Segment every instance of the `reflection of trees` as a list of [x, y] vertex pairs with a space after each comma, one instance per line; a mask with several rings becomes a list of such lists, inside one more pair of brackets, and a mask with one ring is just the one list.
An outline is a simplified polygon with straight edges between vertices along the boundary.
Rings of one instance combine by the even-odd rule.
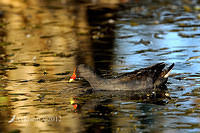
[[88, 22], [91, 28], [92, 27], [93, 27], [90, 31], [92, 45], [91, 46], [92, 52], [95, 71], [100, 71], [98, 70], [104, 71], [104, 72], [100, 72], [100, 74], [105, 73], [106, 70], [109, 70], [111, 67], [113, 62], [113, 58], [114, 38], [115, 38], [114, 31], [115, 27], [113, 23], [109, 23], [109, 21], [114, 21], [116, 16], [116, 14], [115, 16], [117, 10], [114, 8], [115, 9], [109, 8], [102, 8], [88, 7], [87, 13], [88, 15]]

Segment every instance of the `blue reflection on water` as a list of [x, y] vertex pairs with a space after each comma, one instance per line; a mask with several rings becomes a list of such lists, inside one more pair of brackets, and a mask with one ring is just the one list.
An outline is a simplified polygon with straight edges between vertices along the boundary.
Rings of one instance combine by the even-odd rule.
[[[118, 38], [115, 43], [116, 45], [115, 53], [118, 57], [116, 58], [122, 60], [122, 62], [120, 62], [116, 61], [116, 64], [126, 67], [128, 66], [132, 66], [136, 68], [141, 67], [143, 67], [163, 61], [169, 64], [173, 63], [174, 61], [176, 64], [176, 69], [173, 71], [177, 73], [184, 72], [195, 73], [199, 71], [200, 70], [199, 63], [193, 62], [195, 63], [191, 64], [186, 60], [193, 56], [197, 56], [198, 52], [194, 52], [192, 51], [200, 48], [199, 43], [200, 39], [198, 38], [183, 38], [179, 36], [177, 32], [168, 32], [173, 29], [174, 29], [175, 25], [146, 25], [136, 26], [124, 25], [120, 24], [119, 29], [117, 29], [116, 33], [118, 37], [134, 35], [134, 36], [124, 39]], [[140, 42], [138, 41], [142, 39], [145, 40], [150, 40], [150, 44], [146, 45], [142, 44], [135, 44], [132, 42]], [[153, 37], [154, 32], [155, 33], [159, 33], [161, 30], [163, 33], [162, 35], [163, 39], [158, 39]], [[141, 50], [145, 51], [142, 54], [142, 52], [138, 54], [137, 52]], [[126, 71], [123, 72], [127, 72], [127, 69]]]

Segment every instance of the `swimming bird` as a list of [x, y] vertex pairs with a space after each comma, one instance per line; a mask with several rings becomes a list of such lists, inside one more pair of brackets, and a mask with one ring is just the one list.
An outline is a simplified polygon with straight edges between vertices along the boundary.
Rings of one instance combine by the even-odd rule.
[[77, 67], [74, 71], [73, 74], [70, 79], [69, 82], [71, 82], [77, 78], [77, 76], [83, 77], [85, 80], [89, 82], [90, 86], [95, 90], [102, 90], [121, 91], [133, 91], [148, 90], [152, 91], [165, 85], [168, 79], [169, 75], [171, 71], [174, 66], [174, 63], [165, 69], [166, 64], [164, 63], [159, 63], [148, 67], [139, 69], [132, 72], [129, 72], [121, 75], [117, 77], [108, 79], [102, 78], [94, 73], [90, 68], [82, 64]]

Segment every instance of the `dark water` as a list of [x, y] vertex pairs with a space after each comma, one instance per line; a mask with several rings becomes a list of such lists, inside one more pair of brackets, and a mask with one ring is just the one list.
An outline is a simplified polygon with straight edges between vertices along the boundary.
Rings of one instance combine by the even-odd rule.
[[[200, 132], [200, 52], [200, 4], [196, 1], [164, 1], [160, 0], [152, 1], [110, 1], [109, 4], [102, 1], [90, 2], [78, 1], [80, 2], [61, 0], [28, 0], [23, 2], [17, 0], [14, 2], [4, 1], [0, 2], [2, 8], [0, 14], [1, 19], [0, 24], [1, 31], [0, 44], [0, 84], [0, 132], [61, 132], [141, 132], [162, 132], [166, 133], [170, 132]], [[96, 73], [104, 77], [112, 77], [119, 74], [131, 71], [160, 62], [164, 62], [169, 65], [175, 62], [175, 66], [169, 79], [167, 86], [171, 99], [162, 99], [163, 102], [158, 101], [153, 103], [127, 99], [116, 96], [112, 97], [108, 94], [103, 93], [97, 94], [87, 92], [87, 83], [80, 81], [72, 83], [67, 82], [72, 73], [75, 66], [79, 64], [86, 64], [94, 69]]]

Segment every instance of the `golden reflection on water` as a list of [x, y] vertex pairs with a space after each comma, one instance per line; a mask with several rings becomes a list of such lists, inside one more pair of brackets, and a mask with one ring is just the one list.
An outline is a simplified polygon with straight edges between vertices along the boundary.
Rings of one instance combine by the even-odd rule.
[[[36, 82], [42, 79], [54, 79], [56, 78], [55, 74], [67, 71], [72, 71], [76, 64], [75, 55], [68, 58], [63, 58], [54, 55], [61, 53], [74, 55], [73, 50], [74, 51], [79, 48], [80, 42], [83, 47], [80, 51], [84, 52], [86, 50], [91, 46], [88, 37], [88, 26], [86, 18], [86, 8], [83, 6], [77, 6], [79, 9], [76, 15], [67, 8], [63, 10], [54, 10], [52, 11], [45, 7], [44, 3], [37, 0], [30, 0], [25, 2], [17, 0], [8, 1], [4, 0], [0, 2], [9, 13], [6, 13], [7, 29], [6, 41], [13, 43], [5, 49], [7, 55], [14, 55], [9, 58], [9, 64], [16, 64], [17, 69], [7, 72], [7, 76], [9, 81], [5, 89], [9, 90], [9, 99], [14, 102], [9, 103], [11, 107], [9, 111], [11, 112], [8, 117], [8, 121], [10, 120], [8, 127], [12, 127], [8, 130], [21, 128], [23, 132], [33, 132], [33, 133], [42, 131], [67, 132], [77, 132], [80, 128], [80, 123], [77, 114], [68, 111], [67, 115], [65, 108], [71, 108], [69, 97], [67, 98], [56, 95], [59, 92], [64, 88], [68, 89], [66, 81], [62, 81], [53, 84], [48, 82], [42, 83]], [[44, 101], [40, 102], [37, 97], [42, 90], [47, 94]], [[92, 63], [90, 53], [85, 54], [85, 62]], [[55, 110], [60, 106], [62, 107], [63, 102], [67, 103], [62, 111]], [[34, 62], [40, 65], [38, 66], [33, 66]], [[84, 36], [80, 36], [77, 34], [85, 34]], [[59, 121], [52, 119], [51, 118], [59, 119]], [[54, 104], [56, 105], [48, 105], [50, 103]], [[46, 52], [46, 54], [42, 54], [42, 52]], [[47, 71], [47, 75], [43, 73]], [[46, 122], [47, 119], [51, 119]]]

